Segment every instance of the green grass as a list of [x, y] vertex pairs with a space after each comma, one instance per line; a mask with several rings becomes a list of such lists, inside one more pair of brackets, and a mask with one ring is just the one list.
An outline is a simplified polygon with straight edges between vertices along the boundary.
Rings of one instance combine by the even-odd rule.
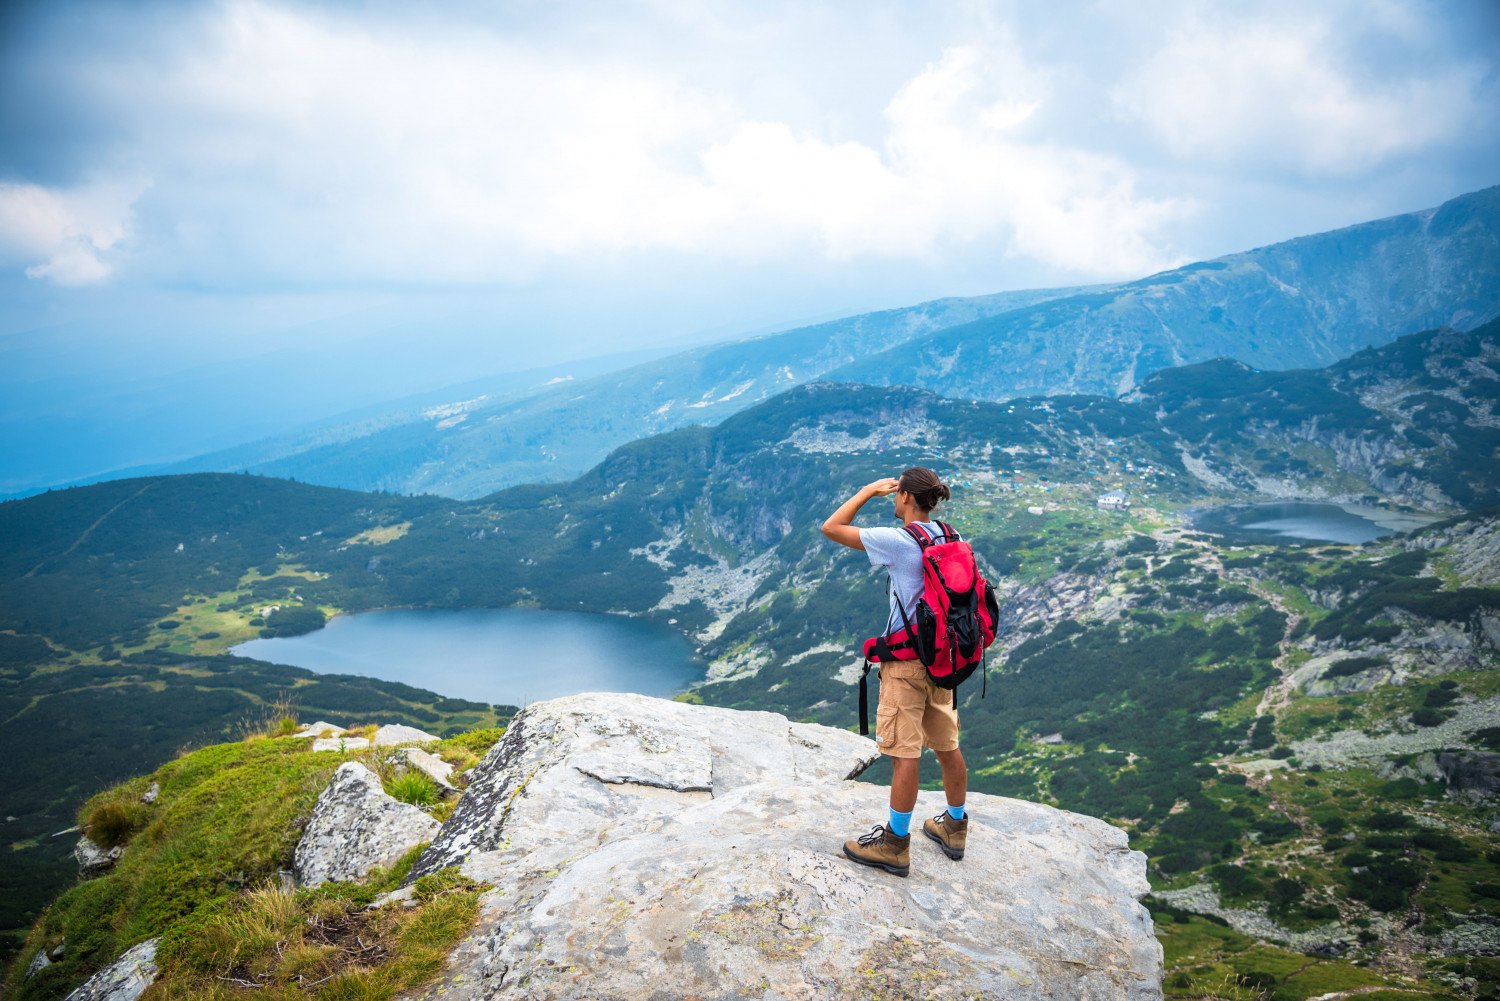
[[416, 846], [390, 870], [378, 870], [360, 884], [335, 884], [287, 893], [268, 883], [241, 894], [195, 921], [185, 922], [164, 938], [157, 958], [163, 972], [144, 998], [148, 1000], [233, 998], [326, 999], [330, 1001], [382, 1001], [418, 987], [438, 974], [449, 951], [473, 924], [483, 887], [448, 869], [417, 881], [414, 907], [367, 908], [378, 894], [399, 885], [424, 846]]
[[401, 802], [422, 807], [436, 806], [441, 797], [441, 791], [435, 782], [424, 773], [414, 770], [407, 770], [392, 776], [384, 781], [385, 792]]
[[[242, 889], [274, 876], [278, 869], [289, 867], [301, 825], [339, 760], [334, 755], [309, 753], [305, 740], [261, 739], [202, 748], [164, 765], [151, 776], [134, 779], [92, 798], [80, 811], [80, 822], [123, 813], [134, 820], [118, 833], [125, 852], [110, 872], [65, 891], [42, 915], [12, 966], [6, 998], [29, 999], [59, 998], [89, 974], [116, 958], [123, 950], [203, 911], [217, 908]], [[23, 981], [24, 966], [37, 948], [65, 938], [68, 945], [61, 961], [29, 981]], [[138, 802], [141, 794], [153, 779], [161, 785], [157, 801], [148, 807]]]

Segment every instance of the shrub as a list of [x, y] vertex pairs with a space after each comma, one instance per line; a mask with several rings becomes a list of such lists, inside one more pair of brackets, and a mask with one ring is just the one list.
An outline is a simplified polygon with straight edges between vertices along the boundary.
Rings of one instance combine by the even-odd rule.
[[1409, 718], [1413, 724], [1423, 727], [1431, 727], [1439, 725], [1450, 718], [1450, 713], [1427, 707], [1423, 707], [1412, 712]]
[[1388, 658], [1377, 656], [1362, 656], [1340, 660], [1332, 664], [1321, 676], [1326, 679], [1353, 675], [1374, 667], [1383, 666], [1388, 663]]
[[106, 847], [113, 847], [124, 844], [137, 830], [144, 826], [145, 816], [136, 804], [126, 804], [114, 801], [105, 801], [94, 807], [88, 814], [85, 824], [87, 836], [95, 842]]
[[1401, 812], [1379, 811], [1365, 818], [1364, 826], [1373, 830], [1395, 830], [1407, 827], [1410, 822], [1410, 818]]
[[1430, 708], [1438, 708], [1449, 704], [1457, 700], [1459, 696], [1457, 691], [1453, 688], [1436, 687], [1427, 691], [1423, 700], [1423, 706]]

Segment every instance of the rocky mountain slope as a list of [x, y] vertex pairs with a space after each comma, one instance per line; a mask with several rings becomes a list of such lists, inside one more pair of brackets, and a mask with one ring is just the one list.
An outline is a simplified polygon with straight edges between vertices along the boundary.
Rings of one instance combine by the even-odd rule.
[[1468, 330], [1496, 317], [1500, 304], [1500, 186], [1455, 198], [1437, 208], [1362, 224], [1188, 266], [1115, 288], [1047, 302], [939, 332], [916, 343], [864, 357], [828, 377], [878, 385], [916, 385], [953, 397], [988, 399], [1070, 392], [1116, 394], [1128, 391], [1155, 371], [1223, 356], [1262, 370], [1318, 367], [1408, 333], [1440, 327]]
[[1469, 330], [1495, 317], [1500, 299], [1500, 187], [1453, 199], [1442, 206], [1199, 263], [1118, 286], [1025, 291], [921, 304], [694, 351], [577, 382], [520, 401], [457, 400], [417, 420], [255, 462], [230, 453], [183, 468], [241, 469], [341, 487], [474, 498], [513, 483], [569, 480], [626, 442], [678, 427], [713, 423], [792, 387], [822, 378], [876, 385], [913, 385], [952, 397], [989, 400], [1073, 393], [1120, 394], [1159, 370], [1223, 356], [1263, 370], [1324, 366], [1352, 353], [1416, 331], [1441, 327]]

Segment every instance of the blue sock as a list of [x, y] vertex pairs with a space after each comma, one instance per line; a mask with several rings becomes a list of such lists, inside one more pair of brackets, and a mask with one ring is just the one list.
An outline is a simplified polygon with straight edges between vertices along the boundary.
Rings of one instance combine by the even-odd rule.
[[889, 812], [890, 819], [888, 824], [888, 828], [894, 836], [905, 837], [909, 835], [910, 825], [913, 813], [909, 811], [904, 813], [896, 811], [892, 808]]
[[957, 821], [964, 820], [966, 816], [964, 806], [960, 805], [955, 806], [951, 804], [947, 806], [947, 813], [953, 820]]

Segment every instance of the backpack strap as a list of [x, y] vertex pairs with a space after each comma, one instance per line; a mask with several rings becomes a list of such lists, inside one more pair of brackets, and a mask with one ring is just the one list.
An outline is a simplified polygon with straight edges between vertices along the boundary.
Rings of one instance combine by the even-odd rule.
[[936, 523], [939, 527], [943, 536], [950, 542], [954, 542], [961, 541], [961, 535], [956, 531], [947, 522], [938, 521]]
[[903, 525], [903, 529], [919, 546], [923, 550], [934, 543], [934, 539], [927, 531], [919, 526], [915, 523], [908, 523]]

